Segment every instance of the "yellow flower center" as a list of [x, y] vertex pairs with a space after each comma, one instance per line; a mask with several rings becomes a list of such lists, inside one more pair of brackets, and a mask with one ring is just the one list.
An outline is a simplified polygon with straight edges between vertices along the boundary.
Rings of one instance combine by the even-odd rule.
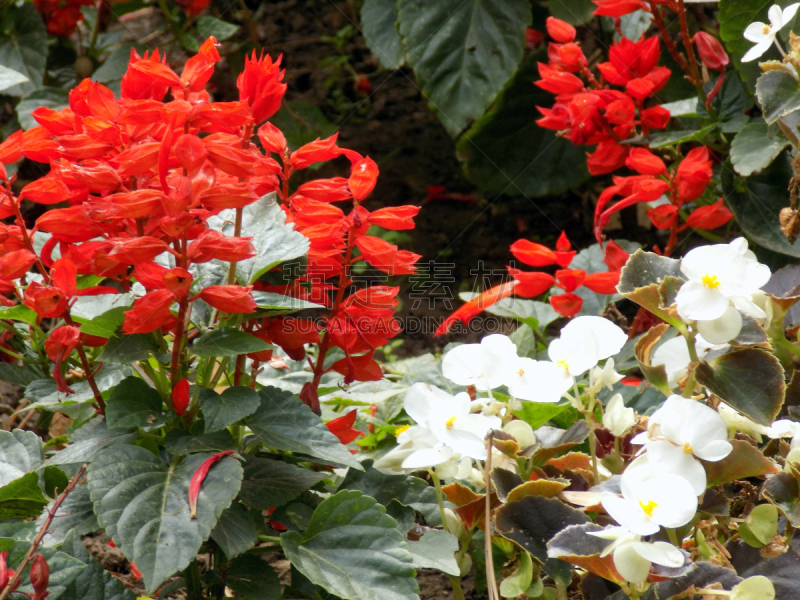
[[555, 363], [559, 366], [559, 367], [563, 369], [566, 374], [569, 375], [569, 366], [566, 360], [560, 360]]
[[397, 428], [394, 433], [396, 437], [398, 436], [409, 429], [410, 429], [411, 425], [404, 425]]
[[452, 430], [457, 420], [457, 416], [452, 416], [451, 418], [447, 420], [445, 425], [448, 430]]
[[517, 375], [521, 377], [524, 376], [525, 371], [523, 371], [525, 370], [521, 368], [517, 370]]
[[693, 449], [691, 445], [687, 442], [683, 444], [683, 450], [685, 454], [693, 454]]
[[762, 32], [765, 36], [766, 35], [770, 34], [771, 30], [771, 25], [765, 25], [762, 30]]
[[720, 283], [716, 275], [707, 275], [702, 276], [702, 283], [707, 287], [711, 289], [716, 289], [720, 287]]
[[649, 517], [653, 518], [652, 517], [654, 511], [658, 505], [655, 501], [649, 500], [645, 503], [641, 500], [639, 500], [639, 504], [644, 513]]

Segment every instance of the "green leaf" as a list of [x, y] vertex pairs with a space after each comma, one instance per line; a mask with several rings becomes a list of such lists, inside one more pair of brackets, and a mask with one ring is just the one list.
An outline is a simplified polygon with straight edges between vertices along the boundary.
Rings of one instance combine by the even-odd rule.
[[248, 510], [242, 503], [236, 502], [223, 511], [211, 533], [211, 537], [221, 548], [229, 560], [239, 555], [253, 547], [258, 539], [258, 529], [263, 526], [263, 518], [259, 512]]
[[273, 568], [264, 559], [251, 555], [245, 555], [237, 558], [229, 565], [226, 583], [232, 590], [250, 600], [278, 600], [282, 592], [282, 587], [279, 579]]
[[210, 433], [224, 429], [256, 411], [260, 404], [260, 398], [255, 391], [243, 386], [234, 386], [224, 390], [221, 395], [208, 388], [201, 388], [199, 396], [199, 404], [205, 418], [205, 432]]
[[142, 573], [148, 593], [152, 593], [171, 575], [187, 566], [195, 557], [203, 541], [208, 538], [222, 511], [229, 506], [237, 494], [241, 483], [242, 467], [233, 457], [225, 457], [210, 469], [203, 483], [197, 503], [197, 519], [191, 519], [188, 498], [190, 478], [210, 454], [191, 454], [177, 465], [165, 463], [146, 449], [136, 446], [117, 446], [103, 451], [94, 458], [87, 471], [87, 480], [98, 521], [129, 560], [135, 562]]
[[754, 44], [743, 37], [744, 29], [754, 21], [766, 22], [767, 7], [774, 3], [770, 0], [720, 0], [718, 18], [720, 25], [720, 36], [732, 56], [734, 64], [745, 79], [751, 79], [761, 72], [756, 63], [741, 63], [741, 58]]
[[364, 471], [349, 470], [339, 489], [357, 490], [368, 496], [374, 498], [380, 503], [387, 507], [394, 500], [423, 514], [429, 525], [434, 526], [442, 525], [435, 490], [420, 478], [408, 475], [387, 475], [371, 467], [372, 461], [365, 461], [363, 465]]
[[[499, 95], [491, 109], [476, 121], [457, 143], [457, 155], [463, 165], [466, 177], [488, 192], [532, 196], [555, 195], [581, 185], [589, 176], [586, 166], [585, 149], [574, 145], [567, 140], [556, 137], [555, 132], [539, 127], [531, 112], [531, 107], [552, 105], [552, 95], [531, 84], [538, 77], [537, 62], [546, 60], [546, 53], [542, 51], [528, 58], [520, 67], [507, 87]], [[569, 163], [570, 169], [562, 168]]]
[[389, 69], [396, 69], [402, 66], [405, 61], [405, 57], [396, 23], [397, 0], [365, 0], [361, 9], [362, 34], [368, 47], [377, 58], [383, 67]]
[[255, 413], [246, 418], [245, 423], [264, 445], [278, 450], [301, 453], [325, 460], [331, 463], [363, 470], [362, 466], [327, 428], [320, 418], [294, 394], [268, 385], [260, 390], [261, 405]]
[[296, 150], [300, 147], [319, 138], [326, 138], [336, 132], [337, 126], [327, 120], [318, 106], [302, 100], [293, 100], [285, 103], [287, 107], [282, 107], [269, 121], [283, 132], [290, 150]]
[[768, 458], [756, 447], [743, 440], [730, 440], [733, 448], [730, 454], [723, 459], [715, 462], [701, 461], [706, 470], [707, 476], [707, 488], [737, 480], [741, 480], [753, 477], [761, 477], [776, 473], [780, 470], [776, 463]]
[[[60, 412], [72, 416], [79, 415], [84, 409], [86, 405], [94, 402], [94, 395], [89, 383], [85, 380], [72, 384], [73, 394], [66, 394], [58, 391], [52, 379], [33, 381], [25, 390], [25, 397], [35, 401], [25, 407], [25, 411], [37, 409], [42, 409], [53, 412]], [[127, 376], [131, 374], [131, 367], [126, 365], [110, 364], [101, 368], [95, 375], [95, 382], [100, 392], [103, 393], [115, 386]]]
[[681, 144], [689, 142], [702, 142], [707, 139], [710, 133], [716, 129], [719, 125], [718, 123], [713, 123], [699, 129], [693, 130], [684, 130], [656, 133], [646, 136], [633, 138], [625, 142], [632, 144], [645, 144], [652, 148], [659, 148]]
[[783, 471], [767, 479], [762, 488], [762, 496], [780, 509], [792, 526], [796, 527], [800, 526], [800, 487], [797, 480], [793, 474]]
[[0, 66], [0, 92], [3, 92], [13, 86], [28, 82], [30, 80], [25, 75], [1, 65]]
[[280, 294], [267, 292], [253, 292], [252, 294], [255, 302], [261, 310], [273, 310], [285, 313], [312, 308], [324, 308], [323, 306], [309, 301]]
[[[57, 551], [53, 548], [39, 547], [36, 552], [45, 558], [50, 571], [47, 600], [56, 600], [66, 593], [68, 587], [86, 568], [86, 564], [64, 552]], [[0, 538], [0, 550], [8, 550], [7, 565], [12, 569], [17, 570], [27, 552], [31, 546], [30, 541], [17, 541]], [[21, 579], [21, 584], [17, 591], [32, 594], [33, 589], [29, 582], [30, 562], [23, 572]]]
[[705, 386], [724, 401], [761, 425], [770, 426], [778, 415], [784, 402], [785, 390], [784, 371], [776, 356], [758, 348], [747, 347], [735, 349], [710, 361], [702, 361], [696, 368], [696, 379], [699, 384]]
[[104, 418], [100, 417], [84, 425], [72, 435], [70, 445], [59, 451], [47, 460], [48, 465], [76, 464], [91, 461], [99, 451], [110, 446], [132, 443], [138, 436], [138, 432], [132, 429], [108, 429]]
[[228, 39], [234, 35], [239, 29], [239, 25], [227, 22], [208, 15], [202, 15], [198, 20], [196, 25], [197, 31], [201, 38], [205, 40], [213, 35], [217, 41], [223, 41]]
[[0, 310], [0, 319], [7, 320], [20, 321], [30, 325], [36, 324], [37, 316], [33, 310], [24, 305], [20, 304], [12, 307], [5, 307]]
[[[251, 284], [267, 271], [281, 263], [304, 256], [307, 252], [309, 247], [308, 239], [294, 229], [293, 225], [286, 223], [286, 215], [276, 201], [274, 193], [266, 195], [243, 209], [241, 237], [251, 237], [257, 256], [237, 263], [236, 278], [244, 285]], [[209, 219], [209, 226], [222, 231], [225, 235], [232, 236], [234, 231], [235, 210], [223, 210], [215, 219]]]
[[747, 124], [737, 135], [732, 142], [730, 158], [734, 168], [738, 173], [744, 176], [748, 176], [769, 166], [772, 162], [790, 142], [782, 133], [776, 132], [774, 136], [770, 136], [766, 122], [762, 119], [756, 119]]
[[741, 537], [750, 545], [756, 547], [760, 547], [769, 543], [772, 538], [777, 532], [779, 515], [776, 506], [769, 504], [763, 504], [756, 507], [749, 513], [744, 522], [739, 525], [738, 532]]
[[568, 407], [568, 404], [561, 405], [553, 403], [543, 403], [523, 401], [520, 409], [513, 411], [514, 416], [530, 425], [534, 431], [545, 424]]
[[109, 55], [100, 67], [92, 74], [91, 80], [105, 84], [120, 81], [127, 70], [131, 54], [131, 48], [135, 49], [140, 56], [149, 49], [146, 45], [135, 42], [129, 42], [123, 44]]
[[142, 334], [122, 335], [110, 339], [99, 356], [97, 361], [122, 364], [130, 364], [139, 360], [143, 360], [158, 352], [159, 348], [154, 335], [150, 334]]
[[104, 570], [98, 561], [92, 558], [80, 538], [80, 533], [73, 531], [66, 536], [61, 547], [61, 552], [78, 560], [87, 566], [70, 584], [68, 584], [61, 600], [135, 600], [137, 596], [130, 590], [126, 589], [120, 580]]
[[526, 496], [520, 500], [500, 507], [496, 513], [496, 530], [503, 536], [515, 542], [544, 564], [548, 557], [546, 544], [555, 535], [569, 525], [583, 524], [590, 521], [585, 514], [568, 506], [557, 499], [538, 496]]
[[312, 582], [346, 600], [417, 600], [418, 587], [411, 555], [394, 519], [385, 514], [385, 508], [371, 498], [356, 491], [340, 491], [317, 506], [305, 535], [292, 531], [282, 534], [281, 541], [284, 553], [296, 568]]
[[790, 162], [791, 158], [784, 153], [767, 168], [760, 173], [747, 178], [742, 178], [735, 175], [727, 162], [723, 166], [721, 176], [723, 193], [727, 203], [742, 228], [749, 238], [770, 250], [800, 259], [800, 243], [791, 244], [780, 230], [778, 215], [781, 209], [788, 205], [788, 186], [792, 173]]
[[524, 0], [440, 0], [433, 2], [422, 0], [406, 0], [399, 5], [398, 20], [401, 38], [407, 50], [407, 58], [414, 71], [422, 91], [436, 110], [445, 129], [454, 137], [473, 120], [481, 116], [516, 70], [522, 58], [525, 44], [524, 32], [531, 19], [530, 4]]
[[194, 435], [185, 430], [177, 429], [169, 432], [164, 439], [164, 446], [170, 453], [181, 456], [198, 452], [236, 450], [237, 447], [230, 432], [226, 430], [206, 434]]
[[26, 364], [21, 366], [19, 365], [0, 362], [0, 380], [17, 386], [26, 387], [34, 381], [41, 378], [45, 375], [38, 366]]
[[39, 485], [39, 477], [37, 473], [30, 472], [0, 488], [0, 520], [19, 519], [34, 517], [38, 517], [44, 507], [48, 502], [44, 496]]
[[152, 424], [162, 413], [162, 401], [159, 393], [139, 377], [127, 377], [112, 390], [106, 406], [106, 419], [109, 428], [145, 427]]
[[573, 25], [582, 25], [592, 20], [594, 12], [597, 7], [591, 0], [550, 0], [549, 5], [550, 11], [553, 16], [566, 22]]
[[412, 565], [417, 569], [429, 568], [436, 569], [449, 575], [460, 576], [460, 570], [454, 556], [459, 547], [458, 539], [448, 532], [439, 530], [429, 530], [417, 541], [408, 541], [408, 549], [413, 558]]
[[263, 510], [281, 506], [289, 502], [327, 477], [326, 473], [319, 473], [286, 462], [251, 456], [247, 456], [244, 468], [244, 477], [239, 495], [240, 499], [251, 508]]
[[270, 348], [269, 344], [249, 333], [230, 327], [220, 327], [199, 337], [190, 348], [190, 352], [198, 356], [211, 357], [234, 356], [264, 350]]
[[82, 322], [73, 315], [74, 320], [80, 322], [80, 327], [81, 333], [107, 338], [115, 337], [122, 325], [124, 320], [125, 314], [130, 308], [126, 306], [120, 306], [95, 317], [90, 320]]
[[[45, 546], [52, 547], [61, 545], [70, 531], [74, 531], [76, 535], [81, 536], [94, 532], [100, 528], [93, 510], [93, 505], [90, 498], [88, 486], [84, 483], [78, 483], [74, 489], [66, 498], [59, 508], [43, 540]], [[48, 514], [46, 511], [39, 518], [36, 523], [37, 531], [41, 529]], [[52, 509], [54, 501], [47, 506]]]
[[5, 17], [3, 34], [0, 38], [0, 64], [25, 76], [29, 81], [12, 86], [4, 90], [3, 95], [22, 96], [42, 86], [47, 63], [47, 33], [42, 19], [32, 4], [25, 3], [20, 6], [8, 5], [7, 13]]
[[46, 107], [55, 110], [60, 110], [69, 106], [68, 91], [60, 88], [48, 87], [42, 87], [29, 93], [22, 98], [20, 100], [16, 107], [17, 117], [21, 127], [25, 130], [38, 126], [38, 122], [32, 117], [31, 112], [40, 107]]
[[502, 597], [509, 598], [515, 598], [526, 592], [530, 586], [533, 578], [533, 565], [530, 554], [525, 551], [518, 552], [519, 560], [519, 564], [517, 570], [511, 575], [502, 581], [499, 590]]
[[30, 472], [38, 471], [42, 466], [43, 461], [42, 440], [33, 432], [16, 429], [12, 431], [0, 431], [0, 486], [4, 486]]
[[781, 117], [800, 109], [800, 87], [797, 80], [787, 71], [779, 70], [765, 72], [758, 80], [756, 84], [756, 94], [767, 124], [773, 124]]

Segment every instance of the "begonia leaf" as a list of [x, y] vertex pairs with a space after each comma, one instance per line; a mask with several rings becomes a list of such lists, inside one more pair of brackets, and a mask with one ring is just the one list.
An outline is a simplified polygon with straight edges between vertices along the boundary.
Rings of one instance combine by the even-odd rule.
[[764, 484], [762, 490], [762, 496], [779, 508], [786, 517], [789, 522], [795, 527], [800, 526], [800, 485], [797, 480], [792, 474], [785, 472], [780, 472], [768, 478]]
[[145, 427], [153, 423], [162, 412], [162, 399], [158, 392], [152, 388], [143, 380], [137, 377], [127, 377], [113, 389], [107, 403], [106, 418], [109, 428]]
[[645, 334], [640, 337], [635, 346], [634, 352], [640, 369], [650, 383], [656, 387], [667, 396], [673, 394], [668, 383], [666, 370], [663, 364], [655, 366], [651, 364], [651, 356], [653, 349], [670, 326], [667, 324], [659, 324], [649, 329]]
[[721, 460], [714, 462], [702, 461], [707, 473], [707, 483], [709, 487], [737, 480], [767, 475], [779, 472], [779, 467], [775, 462], [764, 456], [758, 448], [743, 440], [731, 440], [733, 448], [729, 455]]
[[249, 333], [230, 327], [220, 327], [199, 337], [190, 348], [190, 352], [198, 356], [211, 357], [233, 356], [264, 350], [271, 348], [269, 344]]
[[47, 32], [42, 19], [33, 5], [25, 3], [19, 6], [9, 5], [7, 12], [4, 16], [4, 34], [0, 42], [0, 63], [6, 67], [14, 70], [26, 77], [28, 81], [19, 83], [4, 90], [3, 95], [22, 96], [35, 90], [42, 86], [46, 69], [47, 57]]
[[361, 9], [361, 22], [365, 43], [384, 68], [391, 69], [398, 69], [405, 61], [405, 53], [400, 38], [396, 22], [397, 0], [365, 0]]
[[37, 471], [41, 468], [43, 461], [42, 441], [34, 432], [17, 429], [11, 431], [0, 431], [0, 486], [4, 486], [28, 473]]
[[516, 570], [502, 581], [499, 588], [501, 596], [505, 598], [515, 598], [526, 592], [530, 587], [533, 577], [533, 564], [530, 554], [523, 550], [518, 553], [518, 565]]
[[549, 556], [571, 563], [608, 580], [620, 583], [625, 582], [615, 568], [611, 554], [601, 559], [600, 555], [612, 542], [588, 533], [602, 531], [604, 528], [594, 523], [584, 523], [586, 524], [571, 525], [565, 528], [554, 536], [547, 544], [547, 551]]
[[460, 570], [454, 556], [459, 547], [458, 539], [449, 532], [432, 529], [428, 531], [417, 541], [408, 541], [408, 549], [413, 558], [412, 565], [417, 569], [427, 568], [434, 569], [453, 576], [460, 576]]
[[62, 465], [89, 462], [99, 451], [110, 446], [131, 444], [138, 436], [138, 432], [131, 428], [113, 429], [108, 428], [105, 418], [97, 418], [85, 424], [71, 436], [69, 445], [46, 460], [48, 465]]
[[756, 94], [767, 124], [771, 124], [790, 113], [800, 109], [800, 86], [796, 78], [786, 70], [771, 70], [761, 75], [756, 84]]
[[770, 134], [767, 123], [762, 119], [756, 119], [747, 124], [737, 135], [732, 142], [730, 154], [731, 163], [738, 174], [748, 176], [769, 166], [772, 162], [791, 142], [779, 131]]
[[262, 558], [252, 555], [242, 555], [233, 560], [229, 566], [226, 580], [226, 584], [237, 593], [250, 600], [278, 600], [282, 592], [282, 588], [279, 577], [273, 568]]
[[676, 315], [669, 311], [669, 306], [663, 306], [662, 297], [665, 290], [659, 287], [668, 278], [682, 279], [679, 261], [641, 250], [637, 250], [629, 259], [621, 271], [620, 281], [617, 289], [622, 295], [638, 304], [670, 324], [679, 328], [683, 327], [681, 320]]

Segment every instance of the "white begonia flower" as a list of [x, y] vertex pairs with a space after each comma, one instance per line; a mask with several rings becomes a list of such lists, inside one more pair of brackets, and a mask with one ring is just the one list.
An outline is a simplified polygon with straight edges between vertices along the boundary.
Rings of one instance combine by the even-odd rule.
[[536, 439], [533, 430], [529, 424], [524, 421], [518, 419], [514, 419], [503, 426], [502, 431], [514, 437], [521, 448], [526, 448], [536, 444]]
[[465, 386], [474, 385], [477, 390], [482, 391], [491, 390], [504, 384], [504, 377], [507, 371], [509, 363], [518, 360], [517, 349], [509, 337], [501, 334], [493, 334], [483, 338], [479, 344], [464, 344], [451, 350], [444, 355], [442, 362], [442, 372], [445, 377], [457, 384]]
[[524, 371], [529, 385], [524, 394], [516, 395], [521, 399], [542, 402], [557, 402], [574, 384], [576, 378], [597, 365], [600, 360], [606, 359], [618, 353], [627, 341], [627, 336], [623, 330], [606, 318], [590, 316], [582, 316], [574, 319], [563, 328], [559, 337], [551, 342], [548, 349], [549, 361], [532, 361]]
[[503, 422], [497, 417], [489, 417], [479, 414], [471, 414], [471, 401], [467, 393], [462, 392], [454, 396], [432, 385], [419, 382], [411, 386], [404, 399], [404, 407], [406, 412], [413, 420], [429, 429], [439, 442], [451, 448], [455, 453], [479, 460], [486, 460], [486, 451], [484, 438], [490, 429], [499, 429]]
[[754, 22], [747, 27], [743, 34], [744, 38], [756, 44], [741, 58], [742, 62], [749, 62], [763, 55], [776, 40], [776, 36], [781, 29], [792, 21], [797, 11], [800, 4], [796, 3], [781, 9], [779, 5], [774, 5], [769, 9], [768, 14], [769, 24], [758, 22]]
[[786, 419], [782, 419], [774, 422], [771, 427], [767, 428], [767, 436], [774, 439], [786, 437], [793, 437], [792, 443], [794, 443], [794, 438], [800, 434], [800, 423]]
[[[657, 346], [651, 358], [651, 365], [656, 366], [663, 365], [666, 371], [669, 388], [675, 388], [680, 380], [687, 374], [688, 366], [691, 361], [687, 341], [681, 334]], [[702, 335], [697, 335], [695, 339], [695, 348], [699, 359], [702, 360], [711, 350], [726, 349], [728, 344], [712, 344], [705, 340]]]
[[646, 456], [655, 473], [672, 474], [679, 474], [691, 483], [696, 495], [702, 494], [706, 487], [707, 479], [704, 467], [697, 459], [715, 462], [721, 460], [730, 454], [732, 446], [727, 439], [727, 428], [721, 416], [711, 408], [694, 400], [673, 394], [650, 418], [647, 431], [638, 435], [630, 442], [634, 444], [645, 444]]
[[659, 542], [649, 543], [641, 541], [641, 536], [635, 534], [622, 527], [607, 527], [601, 531], [587, 533], [599, 538], [614, 541], [600, 555], [601, 559], [613, 552], [613, 559], [615, 567], [620, 575], [628, 582], [636, 584], [644, 583], [648, 576], [653, 562], [671, 568], [679, 568], [685, 564], [685, 556], [678, 548], [666, 542]]
[[741, 313], [733, 306], [729, 306], [721, 316], [715, 319], [703, 321], [697, 321], [697, 327], [698, 333], [711, 343], [720, 344], [725, 344], [738, 336], [741, 331], [743, 323], [743, 319]]
[[596, 366], [591, 369], [589, 373], [590, 389], [596, 393], [605, 388], [612, 390], [614, 385], [623, 379], [624, 376], [618, 373], [614, 369], [615, 364], [613, 358], [609, 358], [603, 367]]
[[721, 402], [718, 407], [718, 411], [724, 422], [728, 430], [729, 438], [733, 438], [736, 432], [741, 432], [751, 437], [755, 440], [760, 443], [764, 434], [770, 436], [770, 428], [756, 423], [726, 404]]
[[409, 473], [421, 469], [440, 466], [451, 460], [454, 455], [453, 449], [445, 445], [438, 440], [431, 430], [426, 427], [416, 425], [409, 427], [401, 428], [397, 438], [398, 445], [389, 452], [374, 462], [373, 466], [378, 470], [387, 474]]
[[697, 497], [690, 483], [681, 476], [669, 473], [665, 474], [655, 473], [647, 462], [645, 457], [640, 457], [623, 472], [621, 479], [622, 498], [609, 492], [604, 492], [601, 498], [602, 504], [607, 513], [621, 525], [635, 534], [645, 536], [657, 533], [661, 526], [672, 528], [680, 527], [691, 521], [697, 510]]
[[620, 437], [634, 424], [636, 419], [633, 408], [626, 408], [621, 394], [615, 394], [608, 402], [605, 409], [602, 420], [603, 424], [614, 436]]

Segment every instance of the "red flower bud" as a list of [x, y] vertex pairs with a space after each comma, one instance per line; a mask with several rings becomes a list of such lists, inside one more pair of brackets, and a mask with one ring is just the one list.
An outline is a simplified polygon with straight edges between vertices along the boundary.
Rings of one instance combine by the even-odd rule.
[[203, 462], [193, 475], [190, 481], [189, 492], [190, 518], [197, 518], [197, 504], [202, 485], [211, 467], [225, 457], [235, 454], [233, 450], [229, 450], [212, 455]]
[[172, 394], [172, 402], [174, 411], [178, 416], [182, 416], [185, 412], [190, 402], [190, 386], [188, 381], [184, 377], [173, 387]]
[[704, 65], [709, 68], [719, 70], [723, 69], [729, 62], [729, 57], [718, 40], [713, 36], [705, 32], [700, 31], [691, 39], [697, 46], [699, 56]]
[[239, 313], [250, 313], [255, 311], [257, 307], [251, 293], [253, 286], [223, 285], [217, 285], [204, 288], [195, 298], [200, 298], [213, 307], [230, 314]]
[[547, 17], [546, 24], [547, 32], [553, 40], [559, 43], [569, 43], [574, 41], [576, 36], [576, 31], [573, 26], [561, 20], [554, 17]]
[[48, 591], [50, 570], [46, 560], [41, 554], [35, 554], [33, 559], [29, 575], [31, 583], [34, 589], [34, 594], [31, 600], [43, 600], [49, 593]]
[[349, 187], [354, 198], [359, 201], [364, 200], [369, 193], [373, 190], [376, 184], [378, 173], [378, 168], [375, 162], [367, 157], [353, 165], [349, 182]]

